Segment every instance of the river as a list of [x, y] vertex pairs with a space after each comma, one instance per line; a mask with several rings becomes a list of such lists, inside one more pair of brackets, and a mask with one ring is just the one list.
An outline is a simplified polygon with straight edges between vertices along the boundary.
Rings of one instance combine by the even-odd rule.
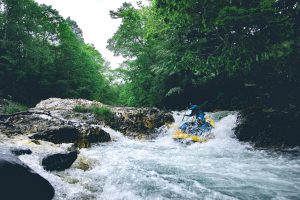
[[[19, 158], [51, 182], [56, 191], [55, 200], [66, 199], [95, 199], [112, 200], [122, 199], [126, 200], [153, 199], [254, 199], [300, 199], [300, 149], [291, 149], [286, 151], [264, 150], [255, 149], [249, 144], [240, 142], [234, 138], [233, 128], [237, 125], [237, 113], [231, 112], [210, 113], [216, 120], [216, 128], [212, 130], [215, 137], [206, 143], [187, 145], [173, 141], [171, 137], [174, 128], [163, 128], [159, 137], [151, 141], [142, 141], [125, 138], [119, 133], [109, 128], [105, 129], [111, 134], [115, 141], [103, 144], [96, 144], [89, 148], [80, 150], [80, 156], [89, 163], [90, 169], [86, 171], [73, 167], [62, 172], [48, 173], [41, 167], [40, 161], [46, 151], [68, 148], [62, 144], [59, 148], [49, 144], [33, 149], [34, 154], [21, 156]], [[182, 113], [174, 113], [175, 123], [172, 127], [181, 123]]]

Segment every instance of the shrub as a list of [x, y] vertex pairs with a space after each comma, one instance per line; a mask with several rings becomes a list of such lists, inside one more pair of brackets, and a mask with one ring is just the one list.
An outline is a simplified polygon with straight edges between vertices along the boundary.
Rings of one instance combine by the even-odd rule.
[[13, 114], [19, 112], [25, 111], [28, 110], [28, 107], [25, 105], [18, 103], [9, 101], [7, 105], [4, 106], [3, 111], [6, 114]]
[[90, 112], [91, 113], [92, 112], [92, 108], [91, 107], [87, 107], [79, 105], [78, 105], [74, 107], [73, 110], [73, 111], [81, 113], [89, 113]]
[[106, 107], [94, 107], [93, 109], [93, 113], [95, 114], [98, 119], [106, 121], [110, 121], [112, 119], [113, 115], [112, 110], [111, 112], [110, 108]]
[[97, 118], [97, 119], [105, 121], [110, 121], [112, 119], [113, 115], [113, 114], [110, 108], [104, 106], [102, 107], [95, 106], [87, 107], [78, 105], [74, 107], [73, 111], [83, 113], [94, 113]]

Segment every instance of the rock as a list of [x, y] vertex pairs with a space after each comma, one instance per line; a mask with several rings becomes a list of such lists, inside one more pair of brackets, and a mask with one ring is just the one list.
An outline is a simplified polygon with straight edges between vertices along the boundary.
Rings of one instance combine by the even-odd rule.
[[92, 113], [84, 113], [74, 112], [73, 109], [78, 105], [86, 107], [95, 106], [105, 106], [99, 102], [80, 99], [67, 99], [51, 98], [41, 102], [27, 112], [11, 116], [6, 115], [0, 118], [0, 132], [9, 137], [19, 134], [33, 135], [29, 138], [36, 140], [44, 140], [58, 144], [63, 143], [76, 143], [78, 141], [85, 141], [84, 143], [78, 142], [84, 147], [89, 147], [90, 143], [99, 142], [106, 142], [111, 141], [109, 134], [102, 130], [102, 129], [106, 124], [130, 137], [150, 139], [157, 136], [156, 129], [167, 123], [172, 123], [174, 120], [171, 113], [160, 110], [156, 108], [109, 107], [113, 113], [114, 116], [108, 121], [101, 120]]
[[31, 142], [37, 145], [41, 145], [41, 143], [37, 140], [32, 140]]
[[82, 132], [79, 138], [75, 143], [75, 146], [81, 148], [87, 148], [91, 147], [91, 143], [97, 143], [110, 142], [111, 140], [110, 134], [105, 131], [100, 127], [91, 126], [87, 128], [82, 130]]
[[41, 140], [43, 140], [51, 142], [56, 144], [67, 143], [73, 143], [77, 141], [80, 135], [79, 131], [75, 128], [71, 127], [63, 127], [56, 129], [52, 130], [48, 130], [44, 132], [35, 134], [34, 135], [30, 137], [30, 139]]
[[111, 137], [110, 137], [109, 133], [105, 132], [100, 126], [86, 125], [85, 126], [77, 127], [63, 127], [35, 134], [30, 137], [30, 139], [42, 140], [51, 142], [56, 144], [67, 143], [74, 143], [81, 147], [89, 147], [91, 143], [103, 142], [107, 142], [111, 141]]
[[79, 182], [79, 179], [78, 179], [74, 177], [66, 176], [67, 177], [63, 177], [63, 180], [70, 184], [75, 184]]
[[0, 185], [0, 195], [1, 199], [18, 200], [22, 199], [39, 200], [49, 200], [53, 198], [55, 191], [51, 184], [45, 179], [36, 173], [26, 165], [23, 163], [16, 157], [12, 155], [0, 154], [0, 178], [1, 176]]
[[113, 128], [121, 132], [125, 135], [131, 137], [139, 139], [140, 138], [146, 139], [150, 139], [156, 136], [155, 131], [158, 128], [166, 124], [174, 122], [174, 119], [171, 113], [160, 110], [156, 108], [137, 108], [121, 107], [117, 107], [112, 110], [115, 112], [114, 119], [108, 124]]
[[80, 155], [79, 157], [78, 155], [78, 159], [74, 162], [73, 167], [77, 168], [78, 169], [82, 169], [80, 170], [86, 171], [90, 169], [92, 164], [91, 160], [90, 160], [86, 157]]
[[32, 113], [28, 112], [27, 114], [20, 114], [3, 119], [5, 122], [6, 126], [0, 129], [0, 131], [9, 136], [20, 134], [26, 134], [40, 132], [47, 130], [65, 126], [65, 122], [55, 118], [50, 117], [49, 115], [41, 114], [36, 114], [38, 111], [36, 113]]
[[66, 99], [54, 98], [50, 98], [46, 100], [44, 100], [42, 101], [35, 106], [34, 110], [48, 110], [46, 111], [55, 110], [71, 110], [77, 106], [79, 106], [77, 105], [87, 107], [94, 106], [102, 106], [103, 104], [99, 102], [95, 101], [91, 101], [83, 99]]
[[14, 148], [10, 150], [12, 154], [16, 155], [17, 156], [27, 154], [32, 154], [32, 151], [29, 149]]
[[42, 166], [43, 166], [45, 170], [50, 171], [62, 171], [69, 168], [77, 158], [77, 151], [72, 151], [72, 152], [64, 154], [60, 153], [61, 154], [55, 154], [47, 156], [48, 157], [43, 158], [42, 162]]
[[238, 125], [235, 130], [235, 133], [238, 139], [242, 141], [251, 142], [257, 147], [291, 147], [300, 146], [300, 136], [298, 133], [300, 117], [295, 110], [277, 110], [270, 108], [251, 108], [245, 110], [240, 113], [239, 117], [239, 121]]
[[84, 138], [86, 137], [89, 142], [92, 143], [105, 142], [109, 142], [111, 141], [111, 137], [110, 137], [109, 133], [108, 133], [101, 128], [99, 127], [91, 127], [85, 131], [83, 139]]

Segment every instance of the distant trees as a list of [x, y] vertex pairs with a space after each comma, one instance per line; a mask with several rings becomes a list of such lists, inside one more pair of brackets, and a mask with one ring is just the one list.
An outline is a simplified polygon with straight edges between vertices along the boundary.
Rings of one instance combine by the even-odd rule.
[[11, 95], [17, 100], [27, 103], [34, 103], [42, 99], [54, 96], [59, 97], [65, 97], [95, 99], [103, 101], [109, 101], [111, 97], [110, 95], [109, 82], [104, 76], [105, 61], [99, 52], [92, 46], [84, 43], [81, 30], [75, 22], [69, 18], [65, 20], [61, 17], [57, 11], [46, 5], [39, 5], [32, 0], [0, 0], [0, 92], [4, 95]]
[[[122, 23], [115, 35], [110, 39], [108, 47], [117, 54], [128, 58], [125, 62], [126, 67], [120, 70], [126, 83], [121, 89], [121, 98], [124, 103], [130, 105], [150, 105], [185, 104], [189, 102], [201, 102], [215, 98], [225, 98], [226, 94], [232, 93], [230, 99], [244, 91], [244, 83], [248, 81], [254, 82], [269, 91], [285, 95], [287, 91], [283, 88], [293, 88], [299, 91], [300, 59], [300, 3], [296, 0], [289, 1], [283, 0], [255, 0], [251, 1], [239, 0], [212, 1], [208, 0], [199, 1], [193, 0], [178, 1], [168, 0], [153, 0], [151, 6], [147, 7], [134, 8], [131, 4], [126, 3], [116, 11], [110, 13], [113, 18], [122, 18]], [[256, 93], [250, 98], [255, 98]], [[234, 89], [238, 93], [233, 93]]]
[[[127, 59], [113, 74], [106, 69], [107, 64], [101, 55], [93, 46], [84, 43], [82, 32], [77, 23], [69, 18], [63, 19], [57, 11], [46, 5], [39, 5], [32, 0], [0, 0], [0, 95], [11, 95], [17, 100], [27, 103], [34, 103], [42, 99], [54, 96], [62, 97], [95, 99], [106, 102], [137, 106], [175, 106], [208, 101], [220, 104], [236, 104], [246, 101], [251, 103], [255, 101], [274, 102], [288, 99], [289, 103], [297, 104], [300, 99], [300, 76], [300, 6], [298, 0], [230, 0], [218, 1], [204, 0], [200, 1], [192, 0], [179, 1], [169, 0], [153, 0], [150, 6], [136, 8], [127, 2], [116, 11], [111, 11], [111, 17], [123, 19], [120, 27], [108, 42], [108, 48], [117, 55], [121, 55]], [[244, 85], [256, 86], [253, 90], [246, 89]], [[110, 81], [118, 83], [112, 87]]]

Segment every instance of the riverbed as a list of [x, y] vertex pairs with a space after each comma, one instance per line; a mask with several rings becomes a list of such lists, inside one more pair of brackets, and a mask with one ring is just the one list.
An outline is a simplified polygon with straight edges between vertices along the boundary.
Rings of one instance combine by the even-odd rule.
[[48, 172], [43, 169], [40, 163], [44, 153], [65, 151], [69, 145], [53, 145], [49, 142], [38, 145], [27, 143], [21, 138], [12, 144], [31, 148], [34, 154], [20, 156], [20, 159], [49, 181], [54, 187], [56, 192], [54, 200], [65, 199], [94, 199], [113, 200], [122, 199], [126, 200], [141, 199], [243, 199], [299, 199], [300, 193], [300, 150], [296, 148], [283, 151], [260, 149], [253, 148], [250, 144], [239, 142], [234, 136], [233, 130], [237, 122], [237, 113], [231, 112], [207, 113], [216, 120], [216, 126], [211, 133], [216, 137], [205, 143], [196, 143], [189, 145], [183, 144], [172, 140], [171, 135], [181, 122], [183, 113], [179, 112], [174, 112], [175, 123], [168, 128], [161, 128], [159, 137], [153, 140], [135, 140], [126, 138], [120, 133], [109, 128], [104, 129], [113, 137], [113, 142], [92, 145], [92, 148], [80, 149], [80, 157], [89, 167], [85, 170], [75, 165], [62, 172]]

